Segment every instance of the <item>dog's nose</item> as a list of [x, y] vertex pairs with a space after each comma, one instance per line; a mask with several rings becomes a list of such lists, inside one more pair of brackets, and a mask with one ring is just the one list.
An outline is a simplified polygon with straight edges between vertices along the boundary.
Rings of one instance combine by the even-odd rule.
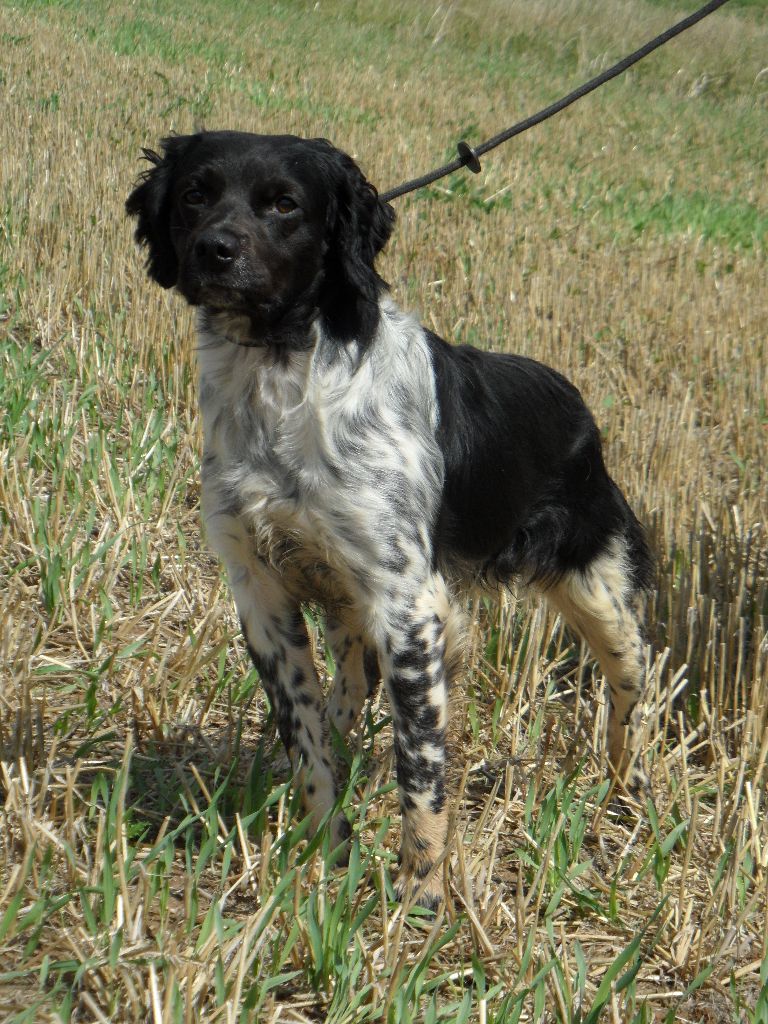
[[195, 251], [199, 261], [208, 270], [217, 273], [223, 272], [230, 268], [240, 253], [241, 247], [238, 237], [231, 231], [220, 228], [206, 232], [198, 238], [195, 244]]

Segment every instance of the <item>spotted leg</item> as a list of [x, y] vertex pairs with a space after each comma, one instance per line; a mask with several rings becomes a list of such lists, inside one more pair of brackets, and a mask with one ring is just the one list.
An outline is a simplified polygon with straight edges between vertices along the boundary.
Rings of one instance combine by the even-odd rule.
[[[309, 639], [301, 608], [285, 591], [278, 573], [252, 553], [249, 535], [237, 517], [220, 515], [208, 520], [209, 537], [227, 566], [231, 586], [248, 650], [265, 688], [275, 717], [278, 732], [297, 774], [305, 808], [315, 827], [334, 804], [337, 795], [324, 699], [315, 668]], [[340, 814], [333, 821], [331, 841], [334, 848], [346, 839], [350, 830], [346, 818]]]
[[342, 736], [346, 736], [358, 720], [366, 698], [374, 695], [380, 680], [379, 662], [375, 648], [366, 642], [362, 629], [351, 629], [337, 620], [329, 619], [326, 631], [327, 640], [334, 654], [336, 669], [328, 710], [328, 721], [337, 728]]
[[406, 898], [429, 877], [419, 902], [434, 909], [441, 897], [442, 887], [440, 873], [432, 870], [445, 847], [447, 835], [446, 777], [446, 744], [449, 681], [458, 662], [455, 649], [458, 633], [453, 627], [454, 617], [442, 579], [434, 577], [391, 619], [382, 645], [381, 664], [393, 715], [395, 757], [402, 818], [401, 869], [398, 884], [399, 898]]
[[607, 731], [608, 756], [611, 770], [625, 785], [632, 796], [641, 797], [649, 790], [649, 783], [638, 756], [638, 721], [645, 689], [645, 650], [641, 619], [641, 596], [633, 585], [627, 555], [618, 539], [609, 551], [600, 556], [585, 570], [571, 573], [546, 593], [567, 620], [584, 638], [597, 658], [607, 684], [609, 700]]

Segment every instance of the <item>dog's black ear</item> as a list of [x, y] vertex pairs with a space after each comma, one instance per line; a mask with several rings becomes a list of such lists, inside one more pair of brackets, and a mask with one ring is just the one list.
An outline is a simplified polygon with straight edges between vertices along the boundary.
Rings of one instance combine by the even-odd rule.
[[391, 206], [380, 199], [374, 186], [368, 182], [352, 158], [322, 140], [316, 140], [324, 148], [331, 165], [331, 201], [328, 214], [325, 274], [320, 301], [321, 311], [332, 333], [343, 339], [356, 338], [363, 343], [370, 341], [377, 326], [379, 315], [378, 301], [381, 292], [388, 287], [375, 270], [375, 258], [388, 241], [394, 225], [395, 213]]
[[178, 261], [171, 239], [170, 228], [171, 190], [176, 163], [187, 142], [187, 137], [172, 137], [161, 140], [163, 156], [150, 149], [143, 149], [144, 156], [153, 166], [141, 176], [140, 182], [126, 200], [126, 212], [138, 219], [135, 234], [136, 241], [147, 248], [147, 273], [164, 288], [173, 287], [177, 281]]

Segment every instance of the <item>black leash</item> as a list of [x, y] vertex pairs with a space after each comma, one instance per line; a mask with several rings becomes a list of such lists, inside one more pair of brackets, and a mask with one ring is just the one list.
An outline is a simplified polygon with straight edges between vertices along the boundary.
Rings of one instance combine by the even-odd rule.
[[533, 127], [557, 113], [618, 75], [676, 36], [685, 31], [722, 6], [728, 0], [711, 0], [707, 4], [647, 43], [619, 62], [559, 100], [478, 146], [472, 148], [464, 139], [457, 144], [458, 157], [439, 168], [422, 176], [406, 182], [380, 195], [381, 199], [386, 202], [423, 187], [465, 166], [474, 173], [479, 173], [481, 169], [479, 157], [519, 134]]

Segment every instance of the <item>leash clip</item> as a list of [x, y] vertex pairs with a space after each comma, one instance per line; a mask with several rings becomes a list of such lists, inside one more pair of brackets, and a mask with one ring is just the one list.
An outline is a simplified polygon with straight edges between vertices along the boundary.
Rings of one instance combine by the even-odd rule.
[[461, 140], [457, 145], [457, 152], [462, 164], [475, 174], [480, 173], [481, 169], [480, 161], [475, 150], [465, 141]]

